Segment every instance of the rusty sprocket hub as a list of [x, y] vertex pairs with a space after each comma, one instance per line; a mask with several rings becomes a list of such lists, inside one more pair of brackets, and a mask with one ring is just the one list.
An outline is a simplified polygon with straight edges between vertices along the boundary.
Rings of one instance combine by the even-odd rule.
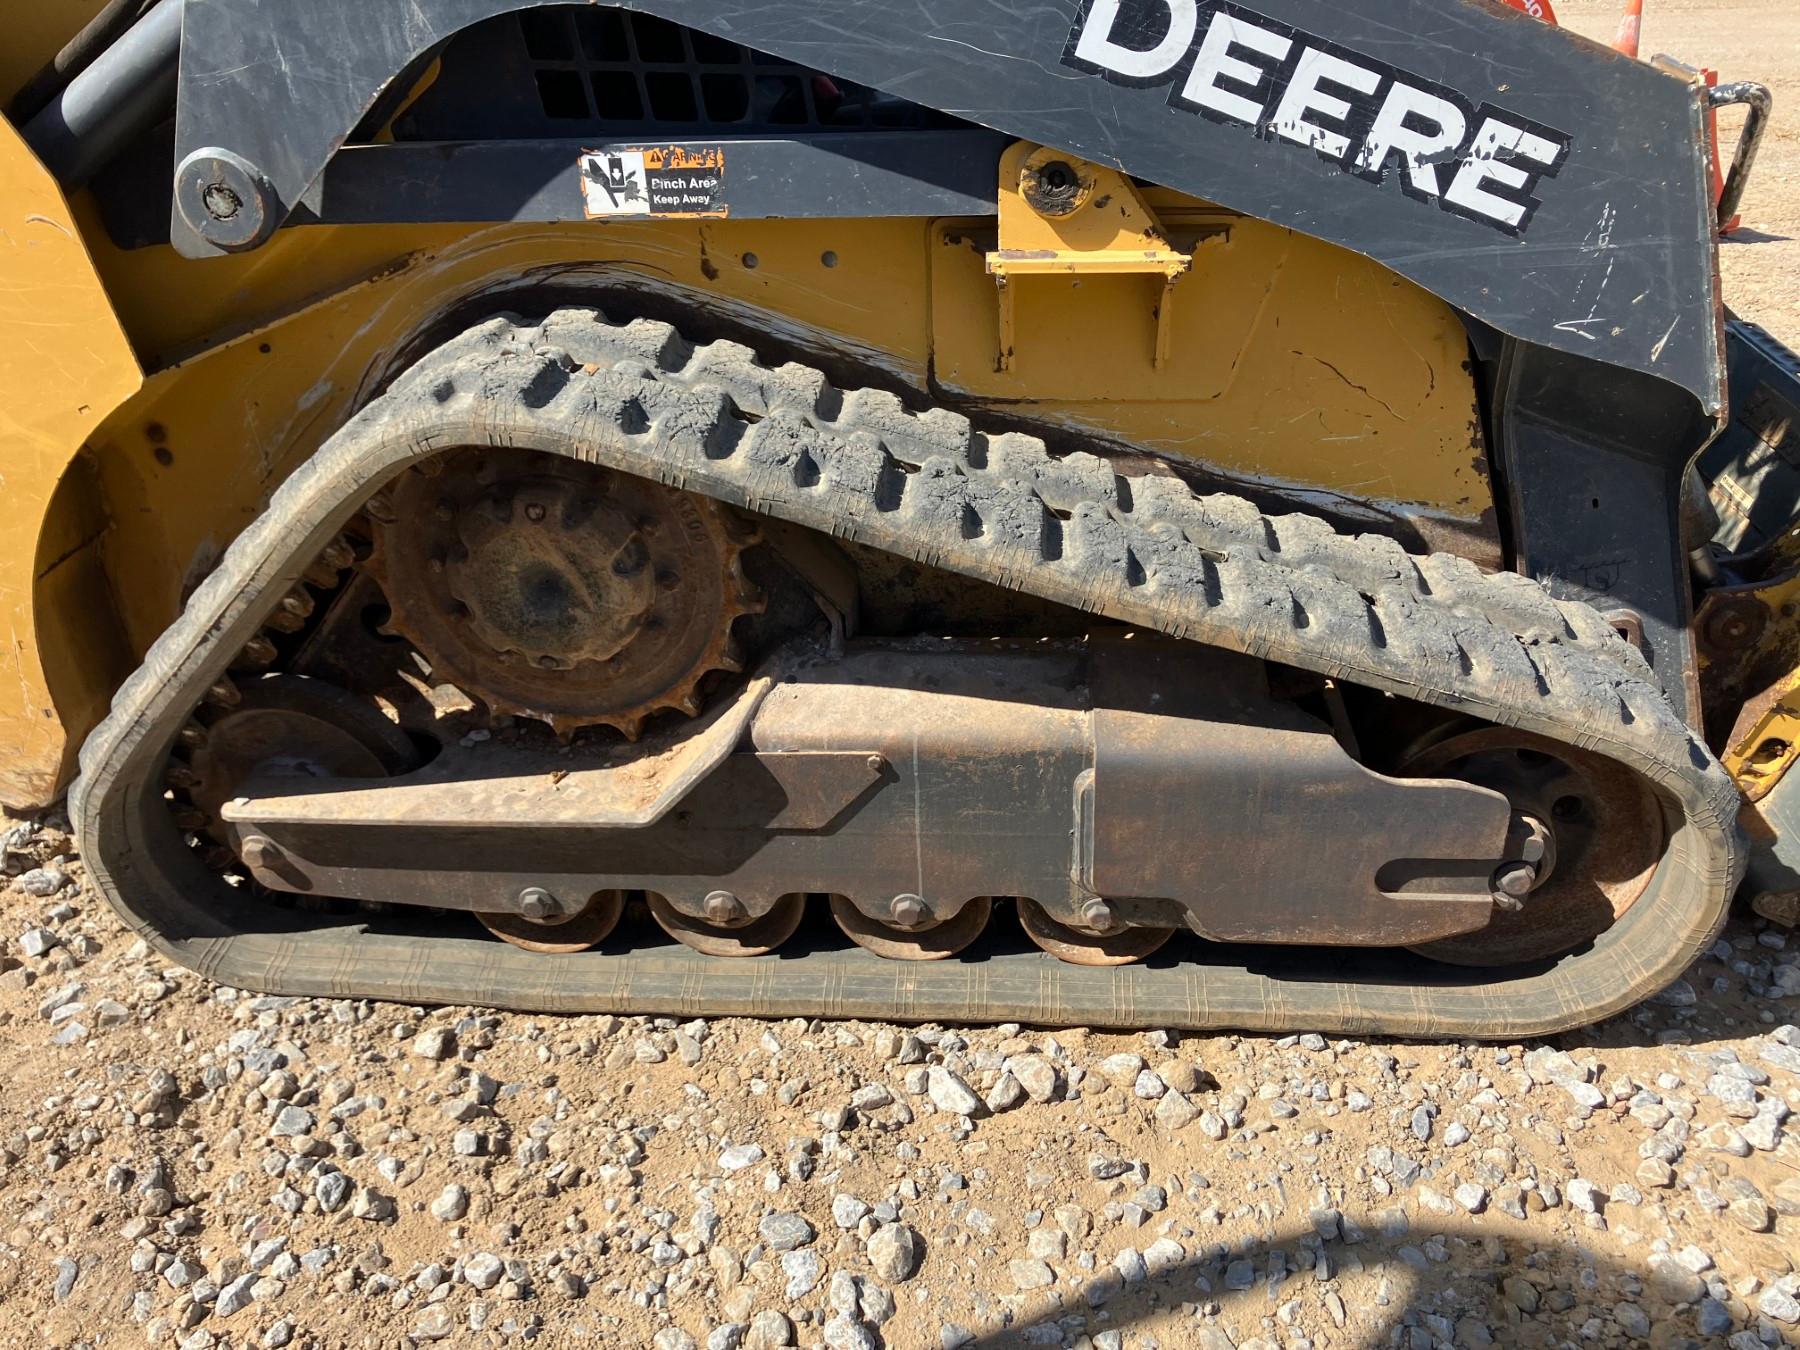
[[754, 539], [754, 528], [716, 501], [564, 457], [513, 449], [462, 450], [423, 463], [377, 497], [368, 511], [376, 523], [372, 568], [391, 607], [390, 630], [408, 639], [431, 665], [433, 680], [454, 685], [493, 710], [541, 719], [565, 735], [585, 726], [609, 725], [635, 740], [646, 717], [666, 709], [698, 713], [700, 681], [711, 671], [742, 668], [730, 634], [736, 618], [762, 609], [762, 599], [742, 570], [741, 553]]

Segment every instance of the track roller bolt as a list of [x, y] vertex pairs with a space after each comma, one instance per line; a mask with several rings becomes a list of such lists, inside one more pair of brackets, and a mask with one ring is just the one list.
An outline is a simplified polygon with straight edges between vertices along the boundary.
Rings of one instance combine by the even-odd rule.
[[920, 928], [929, 922], [932, 916], [930, 911], [921, 897], [915, 894], [904, 893], [895, 897], [891, 903], [890, 912], [893, 923], [899, 928], [908, 930]]
[[703, 911], [708, 921], [716, 926], [727, 927], [742, 924], [748, 917], [748, 912], [740, 899], [730, 891], [716, 890], [704, 896]]
[[1095, 933], [1110, 934], [1121, 930], [1123, 926], [1112, 906], [1103, 899], [1092, 898], [1083, 905], [1081, 910], [1082, 922], [1084, 926]]
[[562, 907], [556, 897], [543, 888], [527, 886], [518, 893], [517, 901], [519, 912], [526, 918], [535, 922], [550, 922], [562, 916]]
[[260, 835], [249, 835], [242, 840], [239, 846], [239, 857], [246, 866], [257, 871], [268, 871], [280, 866], [285, 860], [281, 850], [271, 839]]
[[1496, 907], [1506, 912], [1517, 912], [1522, 909], [1524, 899], [1536, 885], [1538, 878], [1538, 870], [1534, 865], [1524, 862], [1508, 862], [1495, 871], [1491, 880], [1492, 893]]

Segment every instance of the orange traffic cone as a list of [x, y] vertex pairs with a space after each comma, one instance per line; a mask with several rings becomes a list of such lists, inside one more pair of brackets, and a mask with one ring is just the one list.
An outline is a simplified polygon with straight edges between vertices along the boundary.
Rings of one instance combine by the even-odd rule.
[[1622, 53], [1633, 58], [1639, 57], [1643, 6], [1643, 0], [1626, 0], [1625, 8], [1614, 44], [1615, 48]]

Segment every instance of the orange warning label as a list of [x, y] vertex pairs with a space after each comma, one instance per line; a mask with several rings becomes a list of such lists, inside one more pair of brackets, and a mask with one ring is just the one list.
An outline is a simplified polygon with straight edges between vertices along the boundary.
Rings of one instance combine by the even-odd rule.
[[723, 217], [729, 213], [724, 194], [725, 157], [722, 147], [668, 145], [585, 151], [579, 161], [585, 214], [588, 218], [619, 217]]

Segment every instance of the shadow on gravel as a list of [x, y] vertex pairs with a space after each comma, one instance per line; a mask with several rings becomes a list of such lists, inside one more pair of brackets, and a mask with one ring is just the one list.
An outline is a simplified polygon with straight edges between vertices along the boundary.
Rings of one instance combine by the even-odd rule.
[[[1095, 1274], [1113, 1291], [1097, 1308], [1089, 1308], [1083, 1293], [1064, 1293], [1061, 1306], [1042, 1306], [967, 1343], [967, 1350], [1060, 1345], [1110, 1330], [1126, 1332], [1124, 1345], [1136, 1345], [1133, 1328], [1155, 1317], [1160, 1321], [1151, 1333], [1165, 1350], [1228, 1350], [1261, 1336], [1273, 1350], [1297, 1333], [1324, 1334], [1336, 1346], [1451, 1345], [1467, 1348], [1573, 1344], [1589, 1318], [1599, 1318], [1601, 1341], [1639, 1343], [1655, 1326], [1660, 1347], [1719, 1344], [1743, 1322], [1699, 1327], [1694, 1301], [1706, 1295], [1699, 1279], [1624, 1265], [1558, 1239], [1502, 1242], [1503, 1233], [1451, 1223], [1398, 1237], [1371, 1231], [1358, 1243], [1336, 1238], [1320, 1243], [1311, 1229], [1300, 1229], [1219, 1258], [1185, 1260], [1127, 1284], [1109, 1267]], [[1298, 1304], [1294, 1327], [1282, 1324], [1277, 1311], [1293, 1300]], [[1313, 1267], [1323, 1255], [1335, 1284], [1322, 1285]], [[1346, 1322], [1339, 1328], [1327, 1295], [1337, 1290]], [[1292, 1258], [1304, 1268], [1270, 1283], [1269, 1269], [1285, 1271]], [[1216, 1317], [1196, 1316], [1194, 1308], [1218, 1305]], [[1613, 1311], [1621, 1303], [1641, 1311], [1642, 1323], [1628, 1307], [1622, 1320]], [[1712, 1308], [1722, 1323], [1725, 1309]]]
[[1791, 237], [1771, 234], [1749, 227], [1742, 227], [1723, 237], [1723, 242], [1729, 244], [1743, 244], [1791, 242]]

